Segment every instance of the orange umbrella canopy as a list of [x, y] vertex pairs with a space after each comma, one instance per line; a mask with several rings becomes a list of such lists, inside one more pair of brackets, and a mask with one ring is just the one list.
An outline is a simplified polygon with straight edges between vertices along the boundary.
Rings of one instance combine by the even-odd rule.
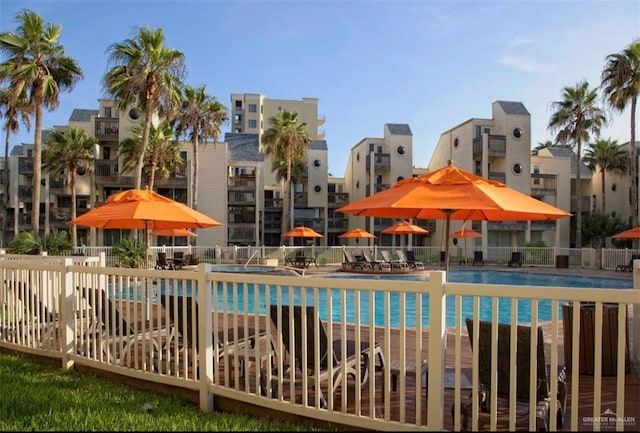
[[640, 227], [636, 227], [632, 228], [611, 236], [612, 239], [640, 239]]
[[428, 230], [418, 226], [405, 221], [398, 223], [393, 225], [383, 230], [382, 229], [382, 233], [389, 234], [429, 234]]
[[450, 238], [481, 238], [482, 236], [481, 234], [471, 229], [466, 229], [463, 225], [463, 228], [453, 233], [451, 233]]
[[[447, 240], [450, 233], [450, 220], [482, 220], [493, 221], [516, 220], [554, 220], [571, 216], [570, 213], [519, 192], [499, 182], [486, 179], [461, 169], [449, 163], [446, 167], [418, 177], [405, 179], [396, 183], [390, 188], [337, 209], [336, 211], [355, 215], [413, 219], [444, 219]], [[445, 269], [448, 269], [448, 241], [445, 245]]]
[[172, 228], [205, 228], [221, 225], [217, 221], [183, 204], [149, 190], [132, 189], [110, 195], [104, 205], [97, 207], [67, 223], [107, 229], [145, 229], [150, 230]]
[[299, 226], [281, 235], [281, 237], [288, 237], [311, 238], [319, 238], [324, 237], [312, 229], [308, 227], [304, 226]]
[[338, 238], [376, 238], [376, 236], [361, 228], [355, 228], [353, 229], [348, 231], [338, 236]]
[[197, 236], [195, 233], [184, 228], [167, 228], [163, 229], [159, 229], [153, 230], [151, 234], [155, 236], [181, 237], [193, 237]]

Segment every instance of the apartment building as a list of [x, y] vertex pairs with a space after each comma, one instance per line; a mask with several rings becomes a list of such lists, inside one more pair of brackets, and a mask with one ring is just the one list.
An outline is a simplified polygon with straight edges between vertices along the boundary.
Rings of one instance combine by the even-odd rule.
[[[568, 187], [570, 183], [569, 170], [563, 172], [551, 164], [536, 163], [537, 174], [532, 172], [531, 149], [531, 125], [530, 114], [522, 102], [506, 101], [497, 101], [492, 104], [492, 118], [471, 118], [442, 133], [428, 166], [429, 172], [446, 166], [450, 159], [456, 166], [486, 178], [502, 182], [514, 189], [537, 198], [562, 209], [570, 210], [570, 204], [559, 194], [558, 185]], [[569, 246], [569, 219], [562, 219], [556, 222], [534, 221], [510, 221], [498, 222], [474, 221], [471, 225], [473, 229], [482, 233], [481, 243], [483, 248], [498, 246], [522, 246], [529, 242], [542, 241], [548, 245]], [[434, 236], [441, 240], [444, 229], [443, 221], [437, 221]], [[451, 232], [461, 229], [462, 221], [452, 221]], [[589, 177], [585, 176], [585, 183], [589, 182]], [[585, 187], [584, 191], [591, 191]]]
[[[346, 192], [348, 192], [350, 201], [356, 201], [386, 189], [398, 181], [413, 176], [413, 136], [409, 125], [389, 123], [384, 125], [383, 136], [379, 138], [369, 137], [364, 138], [351, 148], [345, 173], [344, 182]], [[392, 235], [381, 234], [382, 230], [392, 225], [395, 221], [389, 218], [382, 218], [366, 217], [349, 215], [349, 228], [361, 227], [378, 236], [376, 242], [381, 245], [392, 245], [398, 240]], [[424, 245], [427, 237], [419, 236], [409, 242]], [[343, 243], [355, 243], [354, 239]], [[426, 222], [415, 222], [424, 226]]]

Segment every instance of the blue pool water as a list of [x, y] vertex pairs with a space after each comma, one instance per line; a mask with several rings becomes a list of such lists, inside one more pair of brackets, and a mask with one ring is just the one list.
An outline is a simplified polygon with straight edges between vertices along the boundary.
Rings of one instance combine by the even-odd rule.
[[[499, 271], [477, 271], [453, 271], [449, 273], [449, 281], [474, 283], [566, 287], [632, 288], [632, 280], [621, 279]], [[388, 321], [391, 326], [400, 326], [400, 317], [405, 316], [405, 326], [416, 326], [416, 294], [405, 294], [405, 311], [400, 310], [400, 293], [391, 293], [388, 306], [385, 306], [383, 293], [377, 292], [372, 296], [367, 291], [360, 295], [361, 308], [360, 315], [360, 323], [367, 324], [372, 322], [369, 312], [372, 297], [375, 305], [374, 312], [375, 324], [381, 326]], [[252, 284], [237, 284], [235, 287], [231, 284], [218, 283], [217, 293], [213, 297], [219, 309], [230, 311], [237, 305], [238, 312], [256, 312], [256, 287]], [[345, 311], [347, 321], [353, 323], [355, 319], [355, 294], [347, 291], [345, 305], [341, 304], [340, 290], [331, 290], [332, 319], [337, 321], [341, 320], [342, 312]], [[300, 286], [284, 287], [281, 291], [282, 303], [288, 303], [289, 291], [293, 291], [294, 304], [300, 304], [303, 296], [307, 305], [314, 305], [314, 289], [307, 289], [303, 292]], [[272, 286], [269, 290], [269, 299], [267, 303], [265, 284], [260, 284], [257, 288], [257, 313], [266, 314], [266, 305], [278, 303], [277, 291]], [[425, 275], [367, 275], [339, 274], [330, 278], [374, 278], [394, 280], [424, 280], [429, 277]], [[185, 290], [188, 297], [192, 295], [190, 282], [177, 281], [169, 280], [167, 288], [163, 279], [159, 287], [161, 294], [177, 292], [181, 296]], [[531, 302], [526, 299], [518, 301], [517, 317], [518, 323], [531, 323]], [[499, 298], [498, 303], [498, 316], [500, 322], [507, 323], [511, 320], [511, 298]], [[319, 314], [323, 320], [327, 320], [328, 289], [318, 289]], [[480, 297], [480, 320], [491, 320], [492, 314], [491, 298]], [[538, 321], [551, 321], [551, 301], [539, 301], [538, 306]], [[455, 326], [455, 300], [449, 296], [446, 306], [446, 326]], [[421, 294], [422, 304], [422, 313], [420, 319], [424, 327], [429, 325], [429, 294]], [[473, 315], [472, 297], [462, 297], [462, 320]], [[154, 300], [159, 289], [154, 285]], [[558, 315], [561, 317], [561, 307]]]

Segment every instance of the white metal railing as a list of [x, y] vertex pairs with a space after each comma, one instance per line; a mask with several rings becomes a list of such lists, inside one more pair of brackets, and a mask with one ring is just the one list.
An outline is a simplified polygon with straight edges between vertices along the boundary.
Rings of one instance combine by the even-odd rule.
[[[71, 368], [74, 362], [122, 375], [199, 391], [201, 409], [212, 410], [214, 398], [219, 395], [276, 410], [346, 425], [382, 430], [442, 430], [452, 411], [445, 404], [445, 369], [454, 369], [454, 429], [459, 430], [463, 369], [471, 369], [472, 392], [478, 391], [477, 352], [473, 352], [473, 365], [463, 363], [464, 321], [467, 317], [517, 325], [517, 304], [527, 303], [531, 316], [527, 322], [534, 328], [545, 323], [545, 338], [552, 375], [563, 356], [559, 351], [562, 303], [573, 303], [572, 371], [579, 370], [580, 302], [595, 303], [595, 341], [602, 341], [603, 307], [606, 303], [618, 303], [617, 374], [615, 414], [624, 421], [627, 390], [624, 372], [627, 312], [632, 304], [640, 304], [639, 289], [575, 289], [523, 286], [514, 291], [512, 286], [446, 283], [444, 272], [432, 270], [429, 281], [400, 281], [278, 276], [211, 272], [211, 265], [202, 263], [196, 271], [147, 270], [106, 267], [104, 254], [89, 267], [77, 258], [36, 258], [0, 260], [4, 289], [0, 293], [0, 346], [61, 358], [63, 368]], [[410, 380], [410, 372], [399, 368], [397, 391], [391, 391], [391, 369], [379, 367], [379, 358], [388, 367], [393, 360], [400, 366], [428, 360], [427, 401], [423, 400], [422, 379]], [[600, 417], [605, 402], [601, 401], [603, 354], [602, 346], [594, 343], [593, 414]], [[336, 355], [348, 350], [348, 342], [365, 347], [356, 363]], [[581, 427], [575, 398], [571, 399], [569, 426], [573, 431]], [[293, 305], [299, 306], [302, 333], [297, 337]], [[579, 390], [580, 376], [571, 375], [570, 390]], [[338, 360], [327, 370], [321, 352]], [[297, 362], [307, 367], [304, 374], [287, 367]], [[322, 347], [322, 329], [333, 344]], [[640, 270], [635, 269], [636, 287], [640, 287]], [[634, 341], [632, 357], [638, 357], [638, 343]], [[539, 319], [537, 313], [546, 309], [549, 314]], [[638, 325], [635, 321], [634, 336], [639, 339]], [[535, 425], [535, 415], [529, 417], [530, 427]], [[296, 344], [308, 349], [296, 352]]]

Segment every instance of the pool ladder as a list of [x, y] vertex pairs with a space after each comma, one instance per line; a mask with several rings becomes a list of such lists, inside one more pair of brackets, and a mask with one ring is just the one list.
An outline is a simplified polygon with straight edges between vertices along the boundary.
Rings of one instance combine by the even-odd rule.
[[251, 255], [247, 261], [245, 263], [243, 267], [246, 269], [247, 266], [254, 257], [255, 256], [259, 253], [259, 250], [255, 250]]

